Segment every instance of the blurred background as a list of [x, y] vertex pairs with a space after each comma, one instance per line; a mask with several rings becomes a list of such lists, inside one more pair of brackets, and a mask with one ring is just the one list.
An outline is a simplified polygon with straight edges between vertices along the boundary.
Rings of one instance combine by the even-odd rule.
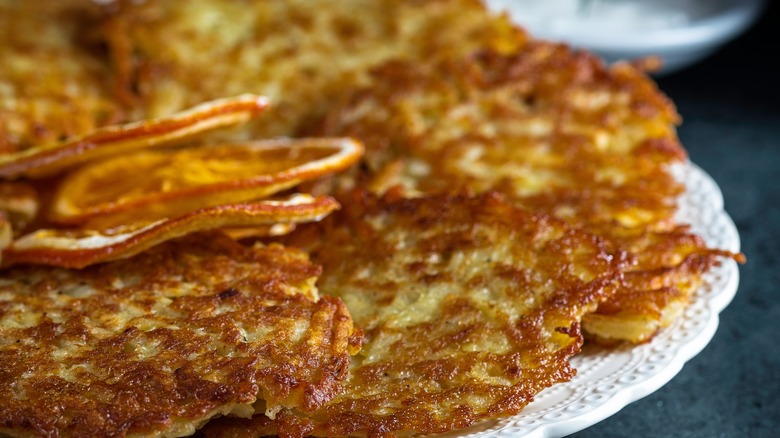
[[494, 9], [508, 12], [513, 20], [530, 30], [531, 34], [539, 38], [565, 42], [595, 52], [610, 62], [622, 59], [633, 59], [654, 55], [660, 56], [663, 60], [663, 74], [681, 70], [713, 54], [723, 45], [731, 41], [751, 26], [762, 13], [766, 2], [762, 0], [516, 0], [487, 0], [488, 5]]

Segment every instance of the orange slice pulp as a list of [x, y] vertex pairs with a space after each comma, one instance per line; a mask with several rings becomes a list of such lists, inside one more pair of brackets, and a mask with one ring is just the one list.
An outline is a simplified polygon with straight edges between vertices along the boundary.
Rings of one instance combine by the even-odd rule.
[[49, 213], [49, 219], [60, 224], [79, 224], [88, 228], [105, 229], [124, 223], [155, 220], [180, 215], [199, 208], [261, 199], [311, 179], [343, 170], [357, 161], [362, 154], [363, 147], [352, 139], [295, 139], [283, 139], [172, 150], [143, 151], [92, 163], [66, 176], [60, 185]]

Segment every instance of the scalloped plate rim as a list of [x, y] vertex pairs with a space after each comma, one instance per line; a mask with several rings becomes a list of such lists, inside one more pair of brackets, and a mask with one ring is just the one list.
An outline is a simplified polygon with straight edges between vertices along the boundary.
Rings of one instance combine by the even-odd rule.
[[[580, 368], [580, 374], [571, 381], [545, 390], [520, 414], [504, 419], [485, 422], [461, 431], [435, 435], [439, 437], [497, 438], [522, 436], [535, 438], [564, 436], [580, 431], [613, 415], [629, 404], [655, 392], [674, 378], [688, 361], [700, 353], [712, 340], [719, 324], [719, 315], [734, 298], [739, 284], [739, 271], [735, 261], [725, 260], [704, 277], [703, 285], [695, 292], [693, 301], [682, 318], [646, 344], [616, 350], [587, 351], [574, 358], [575, 362], [587, 361], [603, 357], [601, 367], [613, 366], [619, 360], [628, 360], [615, 373], [600, 377]], [[723, 196], [716, 182], [700, 167], [690, 161], [671, 170], [687, 187], [679, 201], [681, 213], [677, 218], [681, 223], [690, 223], [693, 231], [700, 235], [711, 245], [736, 252], [740, 250], [739, 234], [733, 221], [723, 208]], [[555, 396], [566, 391], [575, 393], [554, 405]], [[643, 368], [652, 370], [637, 378], [636, 373]], [[637, 354], [650, 354], [631, 363]], [[581, 412], [571, 415], [565, 413], [573, 408]], [[671, 357], [663, 356], [666, 350], [671, 351]], [[717, 227], [716, 231], [708, 230], [708, 225]], [[659, 364], [649, 362], [654, 356]]]

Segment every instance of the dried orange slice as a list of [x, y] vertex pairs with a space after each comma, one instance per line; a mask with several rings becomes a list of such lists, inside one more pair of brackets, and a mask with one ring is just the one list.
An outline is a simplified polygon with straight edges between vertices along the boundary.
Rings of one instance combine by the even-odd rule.
[[310, 139], [283, 139], [172, 150], [142, 151], [89, 164], [65, 177], [57, 191], [48, 218], [54, 222], [66, 224], [86, 224], [90, 228], [104, 229], [124, 223], [177, 216], [199, 208], [260, 199], [308, 180], [343, 170], [357, 161], [363, 153], [362, 145], [354, 140], [343, 138], [314, 138]]
[[318, 221], [340, 206], [333, 198], [298, 195], [283, 200], [268, 200], [252, 203], [235, 204], [204, 208], [173, 219], [163, 219], [150, 223], [138, 223], [104, 231], [83, 231], [43, 229], [24, 236], [12, 242], [2, 253], [4, 266], [24, 263], [79, 268], [98, 263], [130, 257], [162, 242], [196, 232], [226, 227], [255, 226]]
[[31, 148], [12, 154], [0, 155], [0, 177], [15, 178], [20, 176], [39, 177], [53, 174], [71, 166], [95, 159], [142, 148], [164, 145], [179, 141], [210, 130], [243, 124], [264, 110], [268, 105], [268, 101], [265, 97], [249, 94], [234, 97], [214, 100], [166, 117], [100, 128], [89, 133], [60, 143]]

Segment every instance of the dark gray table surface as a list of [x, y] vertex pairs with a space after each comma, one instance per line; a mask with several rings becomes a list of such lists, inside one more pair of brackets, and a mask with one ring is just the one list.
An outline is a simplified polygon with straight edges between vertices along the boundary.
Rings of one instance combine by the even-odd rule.
[[737, 225], [748, 263], [740, 268], [740, 284], [735, 298], [721, 315], [719, 327], [711, 343], [685, 366], [675, 378], [656, 392], [626, 407], [613, 416], [572, 436], [579, 438], [602, 437], [780, 437], [780, 329], [780, 166], [780, 71], [775, 67], [780, 51], [780, 2], [773, 3], [754, 28], [709, 59], [687, 70], [658, 79], [659, 87], [674, 100], [684, 121], [678, 132], [692, 159], [715, 179], [724, 194], [725, 208]]

